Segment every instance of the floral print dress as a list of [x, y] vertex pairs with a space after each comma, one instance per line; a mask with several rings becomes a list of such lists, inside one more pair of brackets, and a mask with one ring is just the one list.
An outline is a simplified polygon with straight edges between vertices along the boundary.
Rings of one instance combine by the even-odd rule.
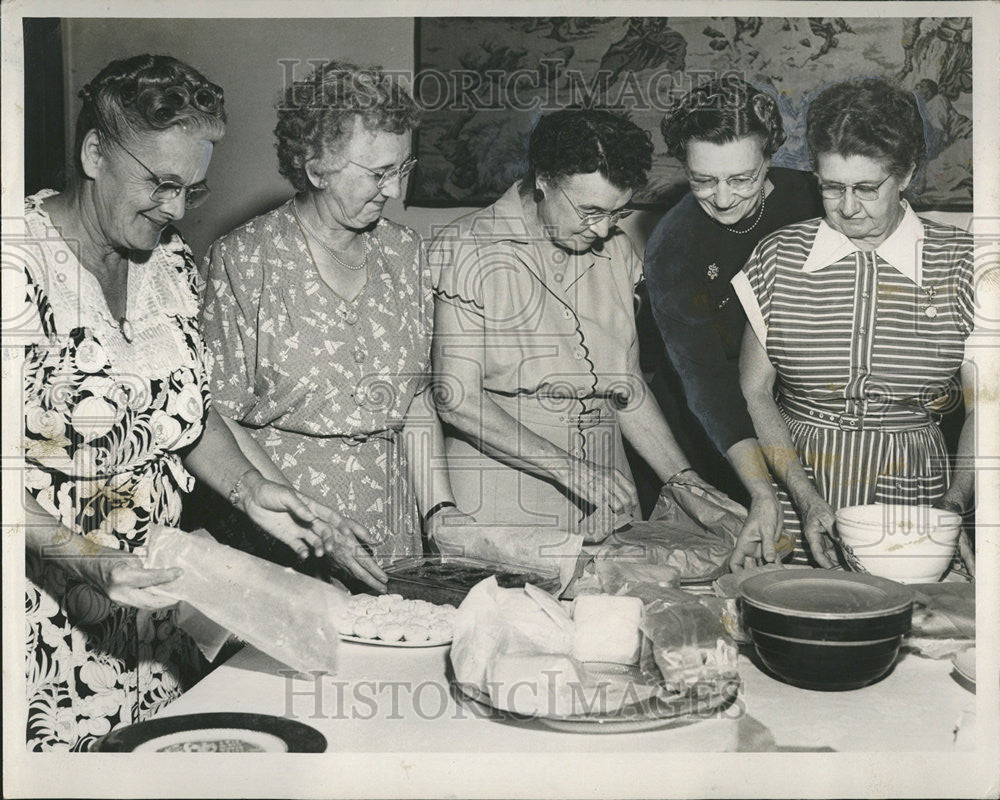
[[[413, 230], [383, 219], [369, 233], [368, 281], [351, 301], [339, 296], [320, 278], [289, 202], [244, 224], [213, 244], [209, 254], [202, 324], [206, 346], [212, 354], [211, 390], [217, 409], [245, 427], [296, 489], [358, 521], [381, 539], [374, 556], [383, 563], [421, 553], [421, 531], [402, 426], [426, 424], [428, 438], [437, 422], [429, 416], [420, 423], [409, 416], [414, 397], [428, 386], [433, 303], [430, 276], [422, 241]], [[271, 560], [281, 560], [268, 536], [232, 543]], [[215, 510], [216, 526], [209, 528], [226, 540], [231, 537]]]
[[[130, 263], [125, 332], [112, 318], [96, 278], [79, 264], [72, 248], [60, 238], [40, 203], [55, 192], [45, 191], [26, 200], [26, 257], [28, 340], [25, 347], [24, 444], [26, 490], [65, 527], [100, 545], [132, 553], [143, 546], [151, 524], [177, 525], [183, 491], [190, 491], [193, 480], [181, 464], [178, 452], [200, 437], [209, 400], [202, 343], [197, 326], [196, 271], [190, 252], [177, 234], [166, 230], [146, 263]], [[118, 726], [146, 719], [196, 681], [205, 665], [192, 640], [174, 624], [174, 612], [137, 610], [116, 605], [101, 590], [71, 577], [60, 565], [57, 553], [27, 553], [26, 605], [28, 710], [27, 739], [30, 750], [85, 750], [93, 740]]]

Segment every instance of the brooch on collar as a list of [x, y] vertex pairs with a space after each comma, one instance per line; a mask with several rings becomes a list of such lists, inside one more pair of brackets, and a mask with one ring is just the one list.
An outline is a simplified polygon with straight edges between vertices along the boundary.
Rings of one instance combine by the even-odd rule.
[[714, 280], [718, 278], [719, 274], [719, 266], [714, 262], [708, 266], [707, 271], [707, 276], [710, 280]]
[[936, 292], [935, 288], [932, 286], [923, 286], [922, 289], [926, 296], [924, 308], [924, 315], [933, 320], [938, 315], [938, 311], [934, 303], [934, 299]]

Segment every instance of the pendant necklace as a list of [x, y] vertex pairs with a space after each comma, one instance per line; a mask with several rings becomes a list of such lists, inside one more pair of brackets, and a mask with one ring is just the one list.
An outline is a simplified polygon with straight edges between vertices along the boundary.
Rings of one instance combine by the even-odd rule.
[[296, 220], [304, 234], [307, 232], [336, 262], [344, 268], [351, 271], [359, 271], [365, 268], [369, 254], [369, 246], [367, 238], [364, 233], [361, 234], [363, 251], [363, 257], [360, 263], [353, 265], [348, 263], [341, 259], [331, 247], [325, 243], [322, 239], [301, 217], [298, 212], [296, 203], [293, 200], [292, 209]]
[[760, 193], [760, 202], [756, 216], [752, 224], [748, 227], [742, 230], [723, 224], [723, 227], [730, 232], [740, 235], [747, 234], [756, 228], [762, 217], [764, 210], [766, 200], [765, 187], [762, 186]]

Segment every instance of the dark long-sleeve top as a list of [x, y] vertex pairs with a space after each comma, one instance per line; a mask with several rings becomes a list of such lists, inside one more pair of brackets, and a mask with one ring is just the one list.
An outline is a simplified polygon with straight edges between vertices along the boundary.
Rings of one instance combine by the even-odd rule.
[[[774, 167], [767, 174], [775, 189], [767, 196], [761, 217], [753, 230], [740, 234], [716, 222], [700, 207], [695, 197], [689, 192], [661, 219], [649, 238], [645, 252], [644, 271], [651, 307], [668, 355], [683, 385], [686, 402], [722, 455], [737, 442], [756, 436], [739, 384], [738, 360], [747, 317], [729, 282], [743, 266], [758, 241], [780, 227], [823, 215], [823, 210], [813, 175], [796, 170]], [[748, 221], [734, 227], [746, 230]]]

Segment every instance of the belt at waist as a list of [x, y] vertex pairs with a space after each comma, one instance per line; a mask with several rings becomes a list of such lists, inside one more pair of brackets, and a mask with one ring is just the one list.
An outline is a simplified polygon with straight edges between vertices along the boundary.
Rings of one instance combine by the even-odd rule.
[[922, 419], [917, 417], [908, 420], [888, 419], [883, 415], [837, 414], [813, 408], [804, 410], [782, 405], [781, 410], [785, 416], [792, 420], [814, 425], [820, 427], [837, 428], [848, 431], [879, 430], [886, 432], [900, 432], [919, 429], [935, 424], [929, 414]]
[[516, 419], [538, 424], [578, 427], [584, 429], [610, 423], [617, 418], [610, 400], [603, 398], [590, 398], [582, 399], [532, 395], [509, 396], [490, 392], [489, 397], [499, 406]]

